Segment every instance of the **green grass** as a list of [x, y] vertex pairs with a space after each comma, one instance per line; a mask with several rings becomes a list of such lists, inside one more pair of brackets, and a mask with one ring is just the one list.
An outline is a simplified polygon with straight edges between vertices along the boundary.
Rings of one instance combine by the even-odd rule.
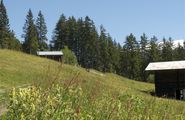
[[83, 80], [86, 85], [90, 85], [91, 88], [91, 82], [101, 82], [101, 84], [114, 88], [114, 90], [120, 91], [121, 92], [122, 90], [127, 91], [135, 91], [139, 93], [139, 94], [143, 94], [144, 93], [138, 91], [148, 91], [153, 90], [153, 84], [150, 84], [133, 81], [127, 79], [123, 77], [118, 76], [118, 75], [106, 73], [106, 74], [94, 70], [90, 70], [90, 72], [88, 72], [84, 69], [79, 67], [72, 66], [63, 64], [63, 65], [57, 62], [43, 58], [25, 54], [24, 53], [7, 50], [0, 50], [0, 93], [12, 88], [13, 87], [19, 87], [36, 83], [40, 82], [38, 83], [45, 84], [44, 80], [49, 81], [47, 80], [54, 79], [57, 75], [57, 79], [66, 80], [68, 80], [72, 78], [77, 74], [79, 74], [78, 79]]
[[[161, 112], [167, 110], [166, 115], [168, 117], [162, 117], [165, 119], [170, 119], [175, 118], [180, 119], [180, 117], [185, 118], [185, 102], [160, 98], [155, 97], [150, 95], [150, 92], [154, 91], [154, 86], [153, 84], [134, 81], [114, 74], [108, 73], [103, 73], [93, 70], [89, 72], [84, 69], [80, 67], [63, 64], [54, 61], [39, 57], [25, 54], [24, 53], [7, 50], [0, 50], [0, 106], [6, 104], [7, 104], [7, 95], [10, 90], [14, 87], [16, 88], [34, 85], [46, 86], [50, 84], [55, 81], [59, 82], [63, 82], [68, 81], [74, 78], [79, 81], [80, 86], [81, 86], [85, 93], [87, 93], [92, 96], [96, 98], [100, 97], [100, 96], [108, 94], [112, 96], [121, 96], [128, 95], [138, 97], [144, 100], [146, 106], [148, 105], [147, 111], [151, 111], [155, 116], [163, 116], [165, 112]], [[124, 104], [127, 102], [123, 100]], [[158, 114], [159, 110], [161, 114], [159, 112]]]

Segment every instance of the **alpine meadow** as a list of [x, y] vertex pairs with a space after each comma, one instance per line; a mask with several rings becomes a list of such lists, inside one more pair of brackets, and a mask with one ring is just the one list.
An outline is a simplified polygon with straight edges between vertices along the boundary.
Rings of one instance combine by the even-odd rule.
[[[61, 12], [54, 24], [49, 20], [56, 18], [56, 14], [50, 10], [55, 8], [59, 9], [54, 0], [55, 6], [50, 5], [51, 8], [45, 9], [50, 2], [45, 0], [46, 5], [37, 5], [44, 0], [39, 0], [37, 4], [26, 4], [22, 2], [24, 7], [20, 7], [14, 15], [16, 19], [9, 19], [9, 10], [17, 10], [11, 6], [18, 5], [12, 3], [8, 0], [4, 1], [0, 0], [0, 119], [5, 120], [185, 120], [185, 74], [183, 70], [185, 70], [185, 66], [183, 62], [185, 59], [185, 35], [177, 43], [177, 36], [173, 39], [173, 34], [167, 37], [163, 29], [159, 30], [160, 36], [152, 34], [155, 28], [145, 29], [146, 32], [141, 31], [148, 26], [143, 26], [139, 32], [135, 31], [140, 24], [131, 24], [132, 19], [130, 15], [134, 11], [130, 11], [124, 16], [126, 21], [118, 22], [120, 25], [124, 24], [127, 34], [122, 42], [114, 38], [112, 33], [107, 31], [114, 31], [114, 27], [107, 29], [98, 20], [104, 19], [101, 13], [113, 14], [109, 11], [105, 12], [107, 8], [112, 2], [108, 2], [101, 6], [96, 0], [97, 11], [88, 11], [93, 7], [94, 8], [92, 1], [88, 3], [83, 2], [81, 7], [79, 2], [71, 1], [72, 3], [63, 1], [64, 4], [72, 4], [66, 7], [61, 10], [68, 10], [67, 14]], [[27, 9], [22, 26], [18, 25], [17, 26], [22, 28], [22, 34], [18, 36], [16, 24], [21, 23], [20, 18], [22, 18], [22, 9], [25, 13], [25, 8]], [[132, 4], [135, 8], [137, 3], [125, 1], [121, 2], [117, 2], [114, 4]], [[155, 25], [165, 21], [166, 19], [162, 17], [158, 22], [157, 19]], [[139, 22], [146, 13], [142, 11], [143, 15], [136, 17]], [[148, 9], [150, 2], [143, 0], [139, 5], [145, 1]], [[130, 9], [131, 6], [126, 8], [120, 8], [121, 11]], [[116, 20], [108, 23], [116, 26]], [[105, 24], [107, 27], [108, 20], [105, 15]], [[163, 13], [150, 12], [155, 15]], [[147, 66], [151, 67], [149, 71], [146, 71]], [[134, 26], [134, 28], [126, 26], [127, 22], [130, 26]], [[77, 8], [82, 12], [75, 12]], [[86, 5], [91, 5], [88, 10]], [[33, 14], [37, 12], [36, 18]], [[157, 4], [159, 4], [160, 0], [157, 0]], [[121, 19], [121, 15], [120, 15], [117, 19]], [[152, 26], [155, 21], [151, 21]], [[74, 10], [72, 14], [70, 10]], [[94, 17], [92, 13], [96, 13]], [[168, 66], [164, 65], [168, 62]], [[160, 4], [167, 4], [162, 2]], [[172, 6], [175, 4], [168, 4]], [[138, 15], [140, 10], [138, 8]], [[102, 11], [96, 12], [101, 9]], [[12, 30], [13, 27], [16, 31]]]

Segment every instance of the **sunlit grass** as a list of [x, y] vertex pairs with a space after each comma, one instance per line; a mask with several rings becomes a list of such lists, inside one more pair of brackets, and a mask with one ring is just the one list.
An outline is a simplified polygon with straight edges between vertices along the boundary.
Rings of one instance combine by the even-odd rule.
[[[93, 101], [108, 101], [112, 98], [119, 101], [118, 96], [123, 96], [121, 99], [122, 104], [124, 107], [129, 103], [127, 103], [131, 98], [129, 96], [135, 97], [137, 103], [137, 98], [143, 102], [145, 108], [140, 108], [144, 115], [145, 111], [150, 118], [149, 119], [155, 118], [155, 115], [157, 120], [159, 116], [163, 116], [165, 120], [166, 119], [171, 119], [177, 117], [178, 119], [181, 117], [185, 118], [185, 105], [183, 101], [179, 101], [159, 98], [150, 95], [150, 92], [154, 92], [154, 85], [152, 84], [134, 81], [114, 74], [106, 73], [102, 73], [94, 70], [86, 71], [87, 70], [78, 66], [72, 66], [64, 64], [43, 58], [35, 56], [25, 54], [20, 52], [16, 52], [7, 50], [0, 50], [0, 104], [8, 104], [7, 98], [8, 94], [13, 87], [18, 88], [26, 87], [32, 85], [41, 87], [46, 88], [53, 83], [63, 83], [73, 79], [77, 80], [83, 91], [87, 96], [89, 98]], [[129, 97], [127, 102], [125, 101], [124, 96]], [[108, 98], [101, 98], [101, 96], [108, 96]], [[137, 113], [135, 117], [137, 117]], [[162, 119], [162, 117], [159, 118]]]

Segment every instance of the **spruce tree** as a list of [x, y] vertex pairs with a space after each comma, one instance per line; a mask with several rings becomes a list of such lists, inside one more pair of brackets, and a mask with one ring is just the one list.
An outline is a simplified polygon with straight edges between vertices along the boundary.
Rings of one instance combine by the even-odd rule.
[[141, 68], [140, 64], [141, 66], [141, 61], [139, 49], [139, 45], [137, 41], [136, 40], [135, 36], [131, 33], [130, 35], [126, 37], [126, 41], [124, 47], [123, 45], [124, 51], [124, 57], [121, 58], [124, 58], [122, 62], [124, 62], [121, 64], [125, 66], [122, 66], [124, 70], [123, 71], [124, 73], [123, 74], [132, 79], [134, 79], [139, 80], [140, 78], [141, 73], [140, 68]]
[[[117, 43], [116, 48], [116, 52], [117, 50], [116, 54], [117, 58], [116, 59], [116, 64], [115, 62], [116, 66], [115, 64], [116, 68], [115, 66], [116, 70], [116, 73], [120, 75], [122, 74], [121, 70], [122, 68], [121, 64], [122, 58], [121, 59], [123, 50], [121, 45], [119, 44], [121, 43]], [[115, 41], [115, 43], [116, 43], [116, 42]]]
[[[82, 18], [77, 21], [77, 28], [78, 30], [73, 29], [72, 31], [76, 30], [77, 34], [72, 34], [70, 35], [74, 37], [70, 37], [73, 38], [71, 42], [69, 42], [69, 45], [71, 45], [75, 46], [76, 49], [73, 49], [76, 55], [78, 60], [82, 67], [89, 68], [95, 68], [96, 64], [96, 50], [98, 35], [93, 21], [87, 16], [86, 16], [84, 21]], [[74, 25], [76, 26], [75, 23]]]
[[64, 46], [68, 46], [67, 43], [67, 31], [66, 18], [64, 14], [62, 14], [59, 19], [57, 23], [54, 31], [53, 40], [51, 41], [53, 45], [54, 50], [60, 50], [64, 48]]
[[172, 46], [173, 48], [173, 43], [171, 38], [168, 39], [170, 40], [166, 40], [165, 38], [163, 38], [162, 51], [162, 60], [165, 61], [169, 61], [173, 60], [173, 51]]
[[108, 47], [107, 45], [108, 49], [107, 47], [108, 51], [107, 62], [107, 71], [110, 72], [115, 72], [114, 69], [115, 71], [114, 60], [115, 56], [113, 55], [115, 55], [114, 51], [115, 53], [114, 48], [114, 44], [111, 36], [110, 35], [109, 33], [107, 36], [107, 41]]
[[77, 38], [77, 24], [76, 19], [72, 16], [71, 18], [70, 16], [66, 22], [66, 36], [67, 34], [66, 39], [66, 44], [68, 45], [69, 49], [71, 49], [76, 55], [77, 53], [77, 41], [78, 43]]
[[44, 17], [41, 11], [39, 11], [37, 21], [36, 19], [36, 24], [38, 35], [38, 42], [39, 48], [38, 46], [39, 50], [44, 51], [42, 50], [47, 50], [48, 48], [47, 42], [47, 38], [46, 33], [47, 35], [47, 29]]
[[26, 53], [32, 54], [36, 54], [37, 51], [39, 46], [38, 45], [38, 34], [36, 26], [34, 23], [33, 15], [31, 10], [30, 8], [26, 17], [26, 21], [23, 28], [24, 33], [23, 36], [24, 39], [23, 48]]
[[110, 53], [111, 59], [110, 57], [111, 61], [111, 64], [112, 68], [110, 72], [117, 73], [118, 75], [119, 71], [118, 73], [119, 70], [120, 64], [120, 51], [121, 51], [118, 46], [117, 42], [114, 40], [115, 41], [111, 40], [109, 45]]
[[9, 49], [18, 50], [18, 51], [22, 50], [22, 46], [20, 42], [15, 36], [15, 35], [14, 31], [11, 31], [10, 34], [10, 38]]
[[149, 57], [148, 50], [149, 48], [148, 39], [145, 33], [142, 33], [144, 34], [140, 37], [141, 39], [140, 44], [141, 48], [140, 46], [141, 58], [141, 74], [142, 80], [146, 81], [147, 74], [145, 73], [145, 69], [147, 66], [149, 62]]
[[9, 48], [9, 44], [11, 39], [10, 40], [10, 35], [9, 20], [7, 14], [6, 9], [4, 5], [3, 0], [1, 0], [0, 7], [0, 48]]
[[106, 72], [110, 71], [109, 70], [109, 66], [108, 68], [109, 64], [109, 57], [108, 59], [109, 55], [108, 44], [107, 38], [107, 34], [105, 29], [101, 24], [100, 29], [100, 34], [99, 38], [100, 46], [100, 57], [101, 55], [100, 60], [100, 64], [101, 62], [100, 67], [101, 71]]
[[150, 45], [149, 50], [149, 61], [152, 62], [160, 61], [161, 60], [160, 56], [160, 52], [159, 47], [157, 42], [158, 38], [157, 40], [156, 36], [153, 36], [150, 41], [150, 43], [149, 47]]
[[77, 51], [76, 53], [75, 53], [77, 57], [78, 63], [80, 63], [81, 64], [83, 60], [83, 56], [82, 53], [83, 55], [84, 45], [84, 41], [83, 43], [85, 29], [84, 26], [84, 22], [82, 18], [79, 18], [77, 21], [77, 40], [76, 45], [77, 49], [76, 47]]
[[184, 60], [185, 58], [185, 51], [183, 47], [184, 46], [179, 45], [181, 44], [179, 42], [177, 48], [176, 47], [173, 51], [173, 59], [176, 60]]
[[9, 19], [8, 18], [6, 9], [4, 5], [3, 0], [1, 0], [0, 7], [0, 30], [3, 30], [10, 31], [9, 24]]
[[20, 40], [17, 40], [15, 36], [13, 31], [9, 29], [11, 28], [9, 26], [9, 21], [6, 9], [4, 5], [3, 0], [1, 0], [0, 5], [0, 48], [4, 48], [9, 49], [19, 50], [21, 49], [21, 45], [19, 41]]

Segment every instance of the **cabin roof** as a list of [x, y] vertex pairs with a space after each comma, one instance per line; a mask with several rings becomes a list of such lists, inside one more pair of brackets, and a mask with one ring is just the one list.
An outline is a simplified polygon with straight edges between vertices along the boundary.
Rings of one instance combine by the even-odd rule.
[[47, 55], [47, 56], [51, 55], [55, 56], [56, 55], [61, 55], [62, 57], [63, 53], [62, 51], [37, 51], [37, 55], [42, 56]]
[[162, 62], [158, 62], [148, 63], [150, 64], [146, 67], [145, 71], [149, 71], [164, 70], [172, 70], [185, 69], [185, 60], [183, 61], [172, 61]]

